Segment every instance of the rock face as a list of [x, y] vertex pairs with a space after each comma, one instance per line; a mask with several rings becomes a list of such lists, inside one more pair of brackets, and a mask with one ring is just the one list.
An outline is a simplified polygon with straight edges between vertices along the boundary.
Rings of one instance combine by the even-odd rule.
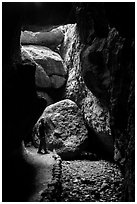
[[[121, 167], [124, 177], [124, 185], [122, 201], [135, 201], [135, 129], [135, 120], [134, 116], [135, 106], [135, 98], [134, 76], [135, 72], [134, 70], [135, 62], [134, 53], [135, 53], [134, 40], [135, 5], [134, 3], [124, 4], [115, 4], [104, 3], [104, 13], [101, 4], [103, 3], [93, 4], [86, 3], [84, 4], [80, 4], [77, 8], [78, 28], [81, 41], [83, 44], [81, 55], [82, 73], [84, 80], [87, 86], [105, 106], [109, 109], [110, 117], [110, 123], [112, 135], [114, 139], [114, 158]], [[106, 15], [111, 26], [115, 27], [119, 30], [113, 29], [109, 29], [107, 32], [107, 22], [104, 15], [106, 10]], [[104, 25], [101, 29], [100, 23]], [[105, 30], [106, 35], [103, 35]], [[101, 16], [101, 21], [99, 20]]]
[[29, 61], [29, 60], [35, 64], [36, 64], [35, 82], [37, 88], [53, 88], [57, 89], [61, 87], [65, 84], [66, 78], [67, 73], [65, 65], [60, 55], [54, 52], [48, 48], [41, 46], [37, 46], [29, 45], [27, 46], [23, 46], [22, 49], [22, 60], [25, 61]]
[[114, 30], [110, 31], [109, 36], [108, 38], [100, 38], [102, 39], [96, 38], [94, 39], [91, 45], [87, 46], [86, 46], [82, 49], [81, 56], [82, 75], [87, 86], [92, 93], [98, 98], [99, 98], [102, 103], [108, 107], [110, 99], [109, 89], [110, 85], [110, 70], [108, 69], [107, 62], [109, 54], [108, 51], [110, 49], [109, 46], [109, 41], [112, 37], [113, 34], [114, 36], [116, 32], [117, 31]]
[[95, 97], [91, 91], [87, 88], [86, 84], [83, 79], [82, 74], [81, 67], [80, 54], [83, 47], [80, 42], [79, 36], [78, 34], [76, 25], [72, 24], [74, 25], [67, 25], [64, 29], [66, 30], [64, 42], [61, 49], [62, 57], [64, 60], [68, 69], [68, 78], [64, 95], [64, 98], [68, 98], [74, 101], [80, 108], [84, 117], [86, 123], [94, 132], [97, 136], [102, 146], [104, 146], [106, 150], [107, 151], [111, 154], [113, 154], [113, 143], [110, 129], [109, 118], [110, 120], [108, 109], [100, 103], [99, 99]]
[[79, 160], [75, 160], [73, 161], [63, 161], [62, 164], [62, 188], [63, 188], [61, 196], [60, 202], [116, 202], [120, 201], [121, 194], [122, 190], [122, 181], [123, 179], [120, 170], [116, 164], [111, 163], [107, 161], [91, 161], [85, 160], [77, 161]]
[[[93, 4], [79, 3], [77, 7], [77, 15], [79, 36], [75, 25], [70, 25], [65, 27], [66, 31], [64, 43], [62, 47], [62, 56], [68, 68], [69, 76], [65, 92], [64, 97], [74, 100], [81, 110], [87, 124], [96, 134], [101, 142], [104, 135], [103, 146], [108, 145], [108, 139], [111, 144], [107, 150], [113, 146], [109, 121], [111, 118], [111, 129], [114, 140], [115, 148], [114, 157], [121, 167], [123, 171], [124, 179], [124, 186], [123, 201], [135, 201], [135, 184], [134, 180], [135, 172], [135, 123], [134, 113], [135, 109], [134, 72], [134, 54], [135, 50], [134, 45], [134, 13], [134, 2], [132, 5], [132, 13], [127, 3], [128, 9], [122, 17], [121, 12], [124, 6], [116, 6], [111, 14], [112, 4], [108, 6], [109, 13], [108, 18], [113, 19], [113, 25], [117, 24], [124, 37], [129, 37], [129, 39], [121, 39], [117, 31], [108, 34], [109, 29], [101, 4]], [[56, 25], [63, 24], [69, 16], [72, 7], [72, 3], [47, 3], [41, 7], [44, 12], [39, 12], [39, 18], [37, 18], [36, 11], [38, 7], [33, 3], [12, 3], [4, 2], [3, 5], [3, 165], [3, 201], [11, 201], [15, 202], [17, 198], [17, 191], [13, 188], [13, 184], [11, 177], [17, 179], [16, 174], [12, 168], [12, 164], [18, 165], [17, 158], [22, 162], [20, 158], [21, 154], [16, 156], [13, 154], [21, 145], [22, 140], [31, 127], [31, 123], [32, 119], [36, 113], [36, 108], [42, 107], [36, 100], [34, 73], [35, 66], [28, 64], [21, 64], [20, 41], [20, 37], [23, 14], [30, 23], [41, 22], [45, 25]], [[45, 80], [46, 76], [48, 86], [52, 87], [51, 82], [48, 78], [43, 68], [39, 68], [39, 72], [44, 73], [44, 77], [40, 76], [40, 81]], [[109, 95], [107, 92], [108, 88], [110, 92], [110, 107], [105, 107], [103, 103]], [[101, 82], [105, 88], [104, 97], [103, 96], [100, 83], [98, 83], [99, 78], [103, 79]], [[25, 190], [21, 182], [15, 187], [21, 190]], [[90, 72], [85, 66], [91, 64], [92, 62], [93, 66], [89, 66]], [[105, 77], [101, 72], [102, 66], [105, 73]], [[118, 7], [120, 15], [116, 16]], [[19, 197], [19, 201], [22, 201], [23, 197]], [[30, 182], [26, 180], [25, 186]], [[97, 84], [100, 88], [93, 87]], [[36, 8], [32, 11], [32, 5]], [[56, 136], [59, 135], [59, 131], [57, 131]], [[109, 42], [105, 46], [104, 42]], [[79, 56], [83, 51], [83, 56]], [[99, 70], [99, 75], [95, 72]], [[110, 73], [110, 83], [108, 80]], [[129, 17], [128, 12], [133, 18]], [[132, 32], [130, 27], [133, 27]], [[107, 39], [100, 39], [105, 37]], [[96, 79], [91, 76], [94, 75]], [[24, 175], [23, 167], [22, 172]]]
[[[114, 146], [115, 144], [114, 158], [120, 165], [124, 175], [125, 180], [124, 181], [124, 188], [123, 201], [135, 201], [135, 77], [135, 68], [134, 70], [135, 64], [135, 59], [134, 52], [135, 54], [134, 40], [125, 39], [122, 49], [114, 51], [111, 56], [110, 71], [111, 69], [111, 88], [112, 86], [111, 93], [111, 111], [110, 109], [111, 117], [111, 127], [113, 135], [115, 139]], [[116, 66], [118, 62], [119, 66]]]
[[134, 162], [134, 100], [134, 41], [125, 40], [125, 38], [122, 38], [116, 29], [111, 29], [107, 38], [101, 39], [96, 38], [92, 43], [92, 45], [87, 46], [82, 50], [81, 54], [82, 74], [85, 82], [88, 87], [100, 100], [104, 104], [109, 108], [110, 114], [110, 125], [112, 133], [114, 140], [114, 160], [118, 162], [122, 169], [126, 169], [124, 185], [125, 187], [125, 194], [122, 200], [134, 200], [134, 169], [133, 171]]
[[73, 158], [81, 151], [84, 146], [84, 142], [86, 142], [87, 136], [87, 130], [85, 126], [81, 112], [77, 105], [72, 101], [68, 99], [61, 101], [51, 105], [47, 107], [44, 111], [42, 115], [36, 124], [34, 128], [34, 133], [33, 135], [35, 143], [37, 143], [36, 146], [38, 143], [38, 138], [37, 134], [39, 131], [39, 123], [42, 118], [44, 118], [45, 124], [45, 129], [47, 129], [47, 131], [45, 131], [45, 136], [47, 140], [47, 147], [50, 151], [51, 150], [55, 149], [57, 152], [59, 154], [64, 158], [72, 159]]
[[62, 33], [61, 29], [57, 28], [55, 29], [54, 29], [48, 32], [37, 32], [27, 31], [21, 32], [21, 44], [24, 45], [38, 45], [45, 46], [53, 50], [59, 45], [61, 44], [64, 38], [64, 34]]
[[86, 44], [91, 43], [93, 36], [97, 36], [101, 38], [103, 37], [107, 37], [109, 28], [108, 19], [107, 19], [104, 7], [104, 3], [102, 1], [100, 4], [100, 2], [86, 3], [81, 2], [80, 5], [78, 2], [76, 9], [76, 16], [79, 33], [81, 40], [82, 43]]

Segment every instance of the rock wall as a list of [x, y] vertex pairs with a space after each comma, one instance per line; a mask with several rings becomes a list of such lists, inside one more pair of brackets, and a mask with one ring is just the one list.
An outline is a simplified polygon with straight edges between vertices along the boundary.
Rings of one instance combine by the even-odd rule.
[[[134, 163], [135, 151], [135, 123], [134, 113], [135, 109], [134, 90], [135, 90], [134, 83], [134, 52], [135, 54], [134, 42], [135, 3], [122, 4], [116, 3], [100, 3], [93, 5], [89, 3], [81, 4], [77, 5], [76, 12], [77, 10], [78, 28], [79, 34], [83, 47], [81, 54], [82, 74], [85, 82], [87, 86], [108, 109], [110, 114], [110, 125], [114, 143], [114, 158], [118, 163], [123, 171], [124, 179], [123, 197], [122, 201], [135, 201], [135, 167]], [[99, 33], [98, 27], [100, 23], [104, 25], [102, 32]], [[110, 27], [110, 25], [115, 27], [116, 25], [117, 30]], [[104, 90], [101, 90], [102, 86]], [[101, 21], [99, 21], [101, 16]]]
[[[68, 25], [63, 28], [66, 30], [64, 42], [62, 45], [61, 50], [61, 55], [64, 60], [65, 63], [68, 70], [68, 78], [64, 95], [64, 98], [68, 98], [72, 100], [78, 105], [82, 112], [85, 121], [88, 126], [93, 130], [96, 135], [95, 139], [96, 139], [100, 141], [101, 146], [104, 146], [104, 152], [106, 148], [106, 152], [107, 151], [111, 154], [113, 154], [113, 143], [110, 129], [110, 125], [109, 122], [110, 118], [108, 110], [99, 100], [87, 87], [82, 76], [82, 72], [80, 54], [82, 50], [84, 45], [81, 44], [76, 24], [72, 24], [74, 25]], [[92, 140], [93, 135], [90, 135], [92, 141], [93, 139]], [[91, 144], [91, 148], [92, 150], [92, 146]]]
[[[113, 139], [114, 141], [114, 157], [123, 170], [124, 180], [123, 201], [134, 201], [134, 174], [135, 176], [134, 151], [135, 147], [134, 140], [135, 122], [134, 113], [135, 106], [134, 95], [134, 54], [135, 50], [134, 45], [134, 4], [120, 7], [118, 4], [112, 9], [113, 5], [98, 3], [74, 3], [76, 13], [77, 25], [68, 25], [64, 27], [65, 37], [64, 42], [61, 48], [62, 57], [67, 67], [69, 75], [67, 82], [64, 98], [70, 99], [76, 103], [81, 110], [85, 121], [88, 126], [96, 135], [109, 153], [113, 154]], [[21, 26], [23, 21], [22, 16], [29, 23], [40, 22], [48, 26], [62, 24], [70, 17], [70, 12], [72, 8], [72, 4], [58, 3], [53, 4], [49, 3], [44, 4], [44, 7], [37, 7], [35, 3], [3, 3], [3, 153], [4, 157], [3, 164], [3, 184], [4, 182], [3, 191], [3, 202], [10, 198], [15, 199], [15, 190], [7, 187], [10, 182], [10, 177], [15, 175], [13, 168], [9, 174], [13, 160], [9, 160], [12, 155], [16, 157], [20, 150], [21, 142], [25, 134], [28, 134], [32, 124], [45, 107], [45, 103], [42, 105], [38, 102], [35, 88], [35, 80], [34, 76], [35, 70], [35, 66], [29, 63], [21, 64], [20, 42]], [[114, 29], [110, 29], [109, 20], [111, 25], [116, 26], [118, 30]], [[112, 17], [115, 13], [120, 14], [118, 18]], [[121, 19], [121, 8], [125, 12]], [[132, 19], [129, 15], [129, 7], [132, 14]], [[73, 17], [68, 23], [74, 23]], [[115, 12], [111, 14], [111, 9]], [[38, 108], [41, 106], [41, 110]]]
[[[62, 56], [67, 66], [69, 74], [65, 93], [64, 97], [69, 98], [77, 103], [81, 109], [86, 122], [90, 128], [97, 132], [100, 139], [103, 138], [100, 133], [104, 132], [106, 137], [107, 131], [112, 134], [114, 145], [114, 159], [120, 166], [123, 172], [124, 178], [123, 201], [134, 201], [135, 191], [134, 185], [135, 179], [135, 167], [134, 163], [135, 151], [135, 123], [134, 112], [135, 108], [134, 91], [134, 51], [135, 53], [134, 44], [134, 4], [129, 4], [124, 7], [120, 4], [114, 4], [114, 9], [112, 4], [97, 4], [81, 3], [76, 5], [77, 28], [76, 30], [76, 25], [69, 25], [66, 31], [64, 43], [62, 49]], [[111, 15], [117, 10], [120, 20]], [[117, 27], [118, 31], [114, 28], [110, 28], [109, 24]], [[123, 15], [121, 19], [120, 9], [123, 9]], [[132, 15], [128, 15], [132, 10]], [[101, 21], [98, 19], [102, 18]], [[94, 112], [94, 107], [96, 107]]]
[[[121, 50], [121, 54], [119, 58], [116, 52], [113, 53], [111, 57], [112, 62], [111, 67], [112, 79], [111, 83], [112, 87], [111, 92], [111, 127], [115, 140], [114, 144], [115, 148], [114, 154], [114, 158], [120, 165], [124, 175], [125, 175], [124, 188], [123, 201], [134, 201], [135, 197], [135, 140], [135, 69], [134, 71], [135, 63], [134, 65], [135, 60], [134, 55], [135, 51], [134, 46], [134, 40], [126, 39], [123, 45], [123, 49]], [[115, 65], [116, 59], [119, 63], [119, 67]]]

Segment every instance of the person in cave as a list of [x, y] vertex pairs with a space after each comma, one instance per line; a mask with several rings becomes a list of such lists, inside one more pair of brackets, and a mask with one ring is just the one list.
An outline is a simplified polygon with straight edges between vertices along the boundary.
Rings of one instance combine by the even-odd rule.
[[45, 130], [44, 119], [42, 119], [39, 127], [39, 136], [40, 142], [38, 150], [37, 154], [38, 153], [42, 154], [42, 150], [44, 150], [44, 153], [47, 154], [48, 152], [46, 142], [45, 134]]

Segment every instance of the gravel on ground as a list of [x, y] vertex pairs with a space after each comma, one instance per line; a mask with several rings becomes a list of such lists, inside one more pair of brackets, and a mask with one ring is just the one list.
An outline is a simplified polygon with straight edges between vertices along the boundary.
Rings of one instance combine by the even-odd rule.
[[68, 202], [113, 202], [111, 201], [116, 202], [120, 201], [121, 197], [122, 189], [122, 179], [123, 181], [122, 175], [117, 165], [108, 161], [99, 160], [101, 161], [74, 160], [76, 161], [62, 161], [62, 188], [61, 201]]

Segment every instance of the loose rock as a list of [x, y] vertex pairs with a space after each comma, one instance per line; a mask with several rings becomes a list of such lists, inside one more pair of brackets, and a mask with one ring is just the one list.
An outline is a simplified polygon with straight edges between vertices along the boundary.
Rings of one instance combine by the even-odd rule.
[[[118, 167], [114, 164], [107, 161], [88, 161], [84, 160], [82, 161], [77, 160], [69, 162], [63, 160], [62, 165], [62, 191], [61, 200], [62, 202], [66, 201], [71, 202], [69, 201], [76, 202], [83, 202], [87, 201], [92, 202], [120, 202], [121, 198], [122, 188], [122, 184], [123, 178], [121, 173]], [[115, 185], [115, 181], [117, 181], [117, 186]], [[79, 171], [78, 169], [79, 166]], [[81, 179], [76, 179], [79, 178]]]

